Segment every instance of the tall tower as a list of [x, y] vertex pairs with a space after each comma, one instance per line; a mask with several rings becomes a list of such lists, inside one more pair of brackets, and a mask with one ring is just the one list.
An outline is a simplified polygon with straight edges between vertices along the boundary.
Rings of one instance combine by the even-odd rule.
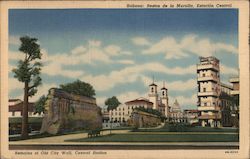
[[164, 81], [163, 86], [161, 89], [161, 100], [163, 105], [164, 103], [165, 107], [165, 116], [168, 117], [169, 117], [169, 111], [170, 113], [168, 102], [168, 90], [165, 86], [165, 82]]
[[221, 110], [220, 105], [219, 97], [220, 93], [220, 77], [219, 60], [216, 58], [211, 56], [209, 57], [200, 57], [200, 62], [197, 66], [197, 74], [198, 92], [197, 97], [198, 95], [198, 100], [197, 104], [199, 113], [199, 122], [201, 126], [206, 127], [204, 126], [211, 127], [220, 127], [221, 114], [220, 111]]
[[157, 86], [154, 82], [154, 81], [153, 79], [153, 83], [149, 85], [149, 94], [148, 94], [150, 102], [154, 103], [153, 104], [153, 109], [159, 110], [158, 109], [158, 97], [157, 90]]

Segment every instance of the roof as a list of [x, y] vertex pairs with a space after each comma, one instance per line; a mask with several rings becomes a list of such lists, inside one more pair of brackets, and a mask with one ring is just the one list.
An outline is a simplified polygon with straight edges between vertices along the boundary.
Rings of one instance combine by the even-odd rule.
[[137, 99], [125, 102], [125, 104], [129, 104], [138, 103], [143, 103], [152, 104], [152, 105], [154, 104], [147, 99], [142, 97], [138, 98]]
[[154, 83], [153, 83], [148, 86], [158, 86]]
[[160, 89], [162, 90], [168, 90], [168, 89], [164, 87], [162, 88]]
[[9, 99], [9, 103], [10, 102], [22, 101], [20, 99]]
[[[23, 103], [22, 101], [21, 103], [20, 103], [13, 105], [9, 106], [9, 112], [16, 111], [21, 111], [22, 113]], [[34, 112], [34, 103], [29, 103], [28, 106], [28, 112]]]
[[186, 112], [196, 113], [200, 112], [196, 109], [188, 109], [184, 110]]

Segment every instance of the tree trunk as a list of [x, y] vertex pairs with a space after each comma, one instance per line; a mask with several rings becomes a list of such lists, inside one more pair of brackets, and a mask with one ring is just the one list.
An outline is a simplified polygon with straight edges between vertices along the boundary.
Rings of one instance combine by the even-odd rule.
[[28, 82], [25, 82], [24, 91], [24, 99], [22, 113], [22, 130], [21, 135], [23, 139], [29, 138], [28, 137]]

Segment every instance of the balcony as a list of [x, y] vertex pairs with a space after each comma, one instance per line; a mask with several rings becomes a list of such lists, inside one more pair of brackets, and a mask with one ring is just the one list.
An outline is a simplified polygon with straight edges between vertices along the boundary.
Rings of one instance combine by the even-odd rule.
[[229, 80], [230, 83], [239, 83], [239, 77], [231, 77]]
[[219, 78], [212, 76], [198, 76], [197, 80], [198, 82], [203, 81], [216, 81], [217, 83], [218, 79]]
[[217, 98], [218, 94], [219, 93], [212, 91], [209, 91], [205, 92], [198, 92], [198, 96], [216, 96]]
[[197, 70], [206, 70], [211, 69], [215, 71], [219, 71], [219, 66], [218, 65], [210, 64], [212, 63], [208, 64], [197, 64]]
[[230, 94], [233, 95], [239, 95], [239, 90], [234, 90], [230, 91]]
[[199, 106], [198, 109], [200, 111], [218, 111], [221, 109], [217, 106]]
[[221, 119], [221, 115], [219, 114], [209, 115], [205, 114], [207, 115], [202, 115], [197, 118], [199, 119]]

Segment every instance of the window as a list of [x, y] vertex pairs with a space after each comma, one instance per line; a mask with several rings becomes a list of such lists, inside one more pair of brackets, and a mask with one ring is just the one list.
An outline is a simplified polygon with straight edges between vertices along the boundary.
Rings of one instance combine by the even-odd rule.
[[204, 106], [207, 106], [207, 103], [205, 101]]
[[15, 111], [13, 111], [12, 114], [12, 116], [15, 116]]
[[206, 92], [206, 88], [203, 88], [203, 92]]
[[152, 86], [151, 88], [151, 92], [153, 93], [154, 92], [154, 88]]
[[205, 77], [205, 73], [204, 74], [203, 72], [202, 77]]

